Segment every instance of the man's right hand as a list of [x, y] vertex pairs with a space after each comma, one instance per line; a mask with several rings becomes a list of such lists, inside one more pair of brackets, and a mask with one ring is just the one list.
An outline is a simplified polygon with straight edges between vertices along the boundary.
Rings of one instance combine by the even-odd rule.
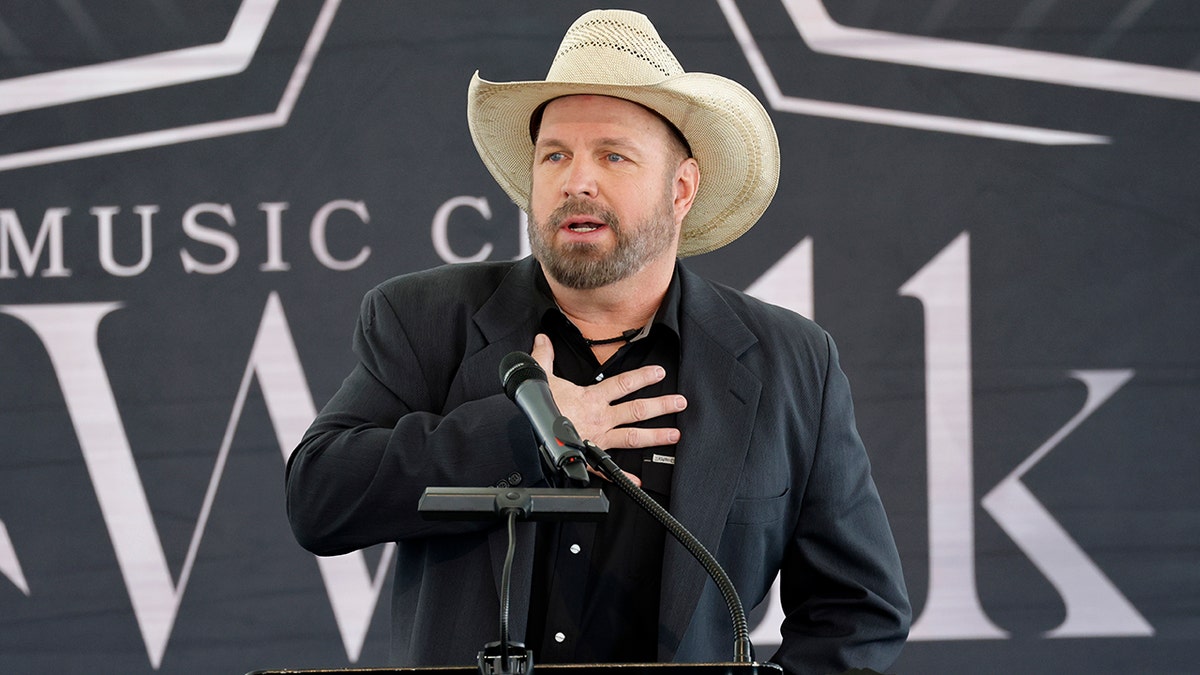
[[563, 415], [570, 419], [583, 439], [590, 440], [604, 450], [639, 448], [676, 444], [681, 435], [677, 428], [639, 428], [621, 426], [681, 411], [687, 407], [686, 398], [678, 393], [655, 397], [636, 399], [614, 405], [613, 402], [660, 380], [665, 376], [664, 368], [654, 365], [646, 366], [611, 377], [591, 385], [579, 386], [553, 375], [554, 350], [549, 338], [543, 334], [537, 334], [531, 354], [546, 372], [552, 394]]

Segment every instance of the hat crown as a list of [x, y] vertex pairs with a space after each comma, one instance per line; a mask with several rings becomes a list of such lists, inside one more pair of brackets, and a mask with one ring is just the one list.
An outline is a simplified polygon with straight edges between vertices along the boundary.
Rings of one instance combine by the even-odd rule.
[[582, 15], [567, 31], [546, 77], [546, 81], [583, 82], [622, 85], [641, 85], [658, 83], [672, 76], [683, 74], [683, 68], [659, 35], [647, 17], [639, 13], [625, 10], [595, 10]]

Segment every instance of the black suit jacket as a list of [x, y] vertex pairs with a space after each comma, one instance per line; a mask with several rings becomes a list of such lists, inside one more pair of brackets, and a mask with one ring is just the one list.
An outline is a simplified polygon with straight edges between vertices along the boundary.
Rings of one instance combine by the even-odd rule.
[[[535, 261], [462, 265], [402, 276], [382, 284], [365, 297], [354, 342], [360, 362], [316, 419], [287, 464], [288, 514], [299, 543], [315, 553], [332, 556], [390, 540], [399, 544], [392, 600], [392, 657], [402, 665], [472, 664], [481, 646], [498, 638], [499, 578], [507, 541], [503, 529], [492, 524], [431, 522], [420, 519], [415, 506], [425, 486], [537, 485], [546, 483], [529, 424], [499, 386], [498, 363], [508, 352], [530, 350], [539, 320], [533, 309]], [[806, 318], [696, 277], [679, 264], [681, 294], [679, 388], [690, 404], [678, 417], [681, 430], [671, 494], [671, 511], [722, 562], [747, 609], [762, 601], [779, 571], [785, 614], [781, 647], [772, 659], [790, 673], [843, 671], [851, 667], [887, 668], [907, 637], [910, 613], [898, 556], [854, 421], [850, 392], [830, 336]], [[730, 661], [733, 628], [720, 593], [682, 546], [667, 538], [660, 605], [659, 660], [682, 662]], [[512, 590], [512, 639], [523, 640], [533, 561], [532, 523], [521, 523]]]

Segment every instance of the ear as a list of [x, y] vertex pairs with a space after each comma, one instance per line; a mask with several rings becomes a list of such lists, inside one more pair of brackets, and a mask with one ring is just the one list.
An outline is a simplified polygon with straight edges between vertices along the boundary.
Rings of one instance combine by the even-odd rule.
[[676, 170], [673, 185], [673, 200], [676, 224], [680, 225], [691, 208], [697, 193], [700, 181], [700, 173], [698, 164], [694, 158], [688, 157], [682, 161]]

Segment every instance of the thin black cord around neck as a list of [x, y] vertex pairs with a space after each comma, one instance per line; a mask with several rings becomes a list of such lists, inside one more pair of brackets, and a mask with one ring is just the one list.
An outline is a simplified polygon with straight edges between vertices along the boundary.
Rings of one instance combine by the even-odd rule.
[[643, 328], [636, 328], [624, 331], [619, 335], [611, 338], [601, 339], [594, 339], [582, 338], [586, 345], [590, 347], [611, 344], [619, 342], [629, 342], [641, 332]]

